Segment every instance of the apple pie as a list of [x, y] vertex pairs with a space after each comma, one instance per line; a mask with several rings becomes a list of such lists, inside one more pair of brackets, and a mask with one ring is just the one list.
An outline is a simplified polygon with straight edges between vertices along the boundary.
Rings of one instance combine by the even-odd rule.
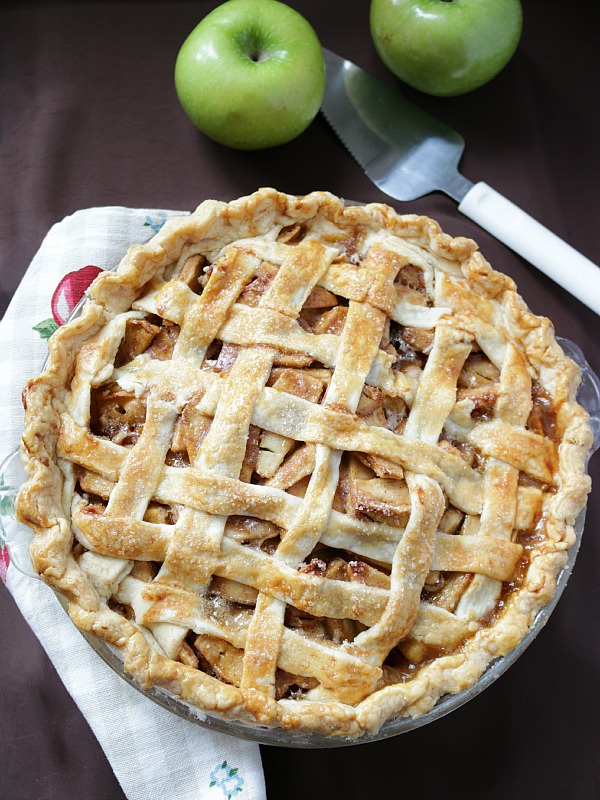
[[377, 731], [391, 717], [422, 717], [445, 695], [459, 693], [476, 683], [490, 662], [516, 647], [554, 591], [590, 487], [585, 464], [592, 440], [588, 414], [575, 400], [580, 371], [557, 344], [550, 321], [530, 313], [510, 278], [492, 269], [471, 239], [450, 237], [429, 217], [398, 214], [386, 205], [349, 206], [325, 191], [295, 198], [268, 188], [230, 203], [206, 200], [193, 213], [169, 220], [149, 242], [131, 248], [116, 270], [97, 277], [81, 313], [50, 338], [48, 365], [26, 386], [22, 453], [28, 478], [17, 500], [18, 518], [35, 530], [31, 558], [39, 575], [68, 600], [70, 617], [80, 629], [109, 643], [141, 688], [158, 687], [209, 714], [251, 725], [353, 738]]

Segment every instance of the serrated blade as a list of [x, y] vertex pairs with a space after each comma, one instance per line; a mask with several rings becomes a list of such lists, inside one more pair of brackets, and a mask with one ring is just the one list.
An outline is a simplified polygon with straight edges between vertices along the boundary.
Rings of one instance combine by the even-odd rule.
[[410, 201], [434, 191], [444, 192], [459, 202], [473, 185], [459, 173], [458, 166], [465, 144], [461, 135], [432, 117], [401, 95], [348, 60], [324, 48], [326, 67], [326, 88], [321, 111], [337, 135], [368, 176], [383, 192], [400, 201]]

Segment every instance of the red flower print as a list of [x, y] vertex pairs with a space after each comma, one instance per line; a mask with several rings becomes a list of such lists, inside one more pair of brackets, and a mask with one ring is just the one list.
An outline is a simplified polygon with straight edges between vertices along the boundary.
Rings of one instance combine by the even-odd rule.
[[6, 583], [6, 577], [10, 560], [7, 547], [3, 547], [0, 551], [0, 580], [4, 583]]

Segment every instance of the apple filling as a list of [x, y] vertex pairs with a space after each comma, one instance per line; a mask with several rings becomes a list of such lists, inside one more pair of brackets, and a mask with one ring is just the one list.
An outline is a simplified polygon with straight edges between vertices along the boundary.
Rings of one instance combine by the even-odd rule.
[[[466, 614], [455, 616], [475, 580], [494, 584], [493, 603], [477, 610], [481, 621], [490, 622], [500, 597], [506, 600], [526, 568], [527, 548], [522, 545], [535, 533], [541, 510], [542, 491], [529, 483], [518, 490], [516, 537], [498, 541], [480, 564], [472, 565], [473, 553], [489, 544], [478, 540], [479, 519], [448, 501], [438, 523], [432, 561], [425, 575], [419, 599], [433, 617], [441, 609], [459, 621], [437, 638], [426, 621], [427, 636], [410, 635], [393, 644], [382, 662], [379, 687], [410, 679], [418, 668], [441, 654], [456, 652], [473, 633]], [[354, 521], [346, 543], [334, 533], [324, 536], [297, 569], [297, 575], [371, 587], [389, 593], [394, 549], [408, 526], [412, 509], [410, 489], [402, 463], [372, 452], [342, 453], [332, 507], [336, 513]], [[239, 478], [244, 483], [274, 488], [304, 499], [316, 466], [318, 446], [250, 423]], [[147, 395], [124, 387], [117, 377], [92, 389], [90, 432], [127, 449], [137, 444], [146, 420]], [[456, 368], [455, 413], [477, 421], [492, 420], [501, 391], [500, 370], [474, 345]], [[119, 376], [142, 361], [170, 361], [180, 333], [180, 326], [153, 313], [127, 320], [114, 362]], [[312, 404], [324, 403], [333, 373], [313, 355], [275, 350], [265, 386]], [[182, 628], [172, 658], [235, 686], [241, 686], [244, 648], [211, 635]], [[285, 627], [329, 647], [349, 646], [368, 629], [368, 619], [329, 616], [314, 612], [314, 599], [288, 589]], [[393, 370], [417, 382], [435, 345], [435, 331], [386, 320], [378, 347], [390, 359]], [[245, 582], [230, 577], [225, 567], [213, 575], [205, 591], [215, 626], [232, 616], [241, 628], [249, 628], [262, 584], [251, 569]], [[176, 416], [164, 464], [185, 469], [194, 464], [214, 418], [203, 406], [206, 388], [194, 393]], [[392, 395], [375, 386], [364, 384], [353, 417], [362, 424], [403, 435], [410, 415], [411, 396]], [[348, 300], [318, 285], [308, 295], [298, 315], [298, 323], [307, 334], [341, 337], [347, 321]], [[257, 562], [274, 557], [285, 533], [274, 521], [244, 514], [232, 514], [223, 530], [226, 540], [255, 555]], [[95, 519], [104, 515], [115, 484], [81, 465], [77, 470], [78, 520]], [[398, 300], [425, 309], [431, 306], [423, 269], [408, 262], [399, 271], [393, 286]], [[534, 384], [527, 429], [556, 441], [556, 411], [547, 392]], [[481, 475], [487, 456], [468, 438], [442, 428], [439, 447]], [[279, 264], [263, 261], [239, 293], [238, 304], [258, 309], [278, 274]], [[224, 380], [239, 358], [240, 344], [214, 339], [208, 346], [201, 369]], [[274, 699], [307, 697], [318, 685], [316, 678], [276, 668]], [[214, 269], [205, 257], [196, 254], [186, 260], [176, 280], [200, 296]], [[136, 562], [126, 581], [143, 595], [143, 585], [160, 581], [161, 559]], [[181, 506], [151, 501], [142, 519], [154, 525], [176, 526]], [[136, 622], [135, 603], [122, 591], [110, 599], [111, 608]], [[305, 227], [296, 225], [282, 229], [277, 241], [292, 247], [306, 237]], [[343, 258], [353, 258], [362, 246], [358, 233], [335, 243]], [[74, 545], [75, 556], [91, 543], [85, 537]], [[93, 542], [93, 550], [102, 552], [102, 544]], [[144, 633], [151, 636], [152, 625]]]

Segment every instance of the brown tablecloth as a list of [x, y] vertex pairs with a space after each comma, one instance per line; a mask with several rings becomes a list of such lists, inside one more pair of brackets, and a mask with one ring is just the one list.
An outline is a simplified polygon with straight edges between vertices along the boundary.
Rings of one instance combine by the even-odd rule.
[[[216, 2], [7, 3], [0, 13], [0, 310], [4, 310], [49, 226], [79, 208], [107, 205], [191, 209], [207, 197], [229, 200], [267, 184], [295, 194], [324, 188], [351, 199], [389, 201], [365, 177], [320, 117], [293, 143], [267, 152], [234, 152], [209, 141], [190, 124], [180, 108], [173, 87], [173, 66], [179, 47], [192, 28]], [[600, 591], [600, 491], [591, 496], [581, 551], [571, 580], [546, 629], [507, 674], [475, 700], [433, 724], [382, 743], [317, 752], [262, 748], [269, 800], [401, 797], [408, 799], [591, 800], [600, 794], [600, 694], [598, 690]], [[561, 0], [524, 0], [524, 35], [514, 59], [497, 79], [471, 95], [441, 100], [404, 90], [423, 106], [462, 133], [468, 142], [461, 169], [470, 180], [485, 180], [596, 262], [600, 262], [600, 89], [600, 56], [591, 0], [569, 6]], [[124, 797], [97, 743], [5, 589], [0, 586], [0, 797], [10, 800], [117, 799]], [[449, 233], [473, 236], [494, 266], [512, 275], [533, 311], [552, 318], [558, 333], [579, 343], [596, 372], [600, 372], [599, 317], [461, 215], [452, 199], [437, 193], [408, 204], [392, 203], [400, 210], [422, 212], [437, 218]], [[376, 56], [368, 31], [368, 1], [298, 0], [289, 3], [309, 18], [324, 44], [400, 88]], [[592, 477], [600, 487], [600, 456], [591, 462]]]

